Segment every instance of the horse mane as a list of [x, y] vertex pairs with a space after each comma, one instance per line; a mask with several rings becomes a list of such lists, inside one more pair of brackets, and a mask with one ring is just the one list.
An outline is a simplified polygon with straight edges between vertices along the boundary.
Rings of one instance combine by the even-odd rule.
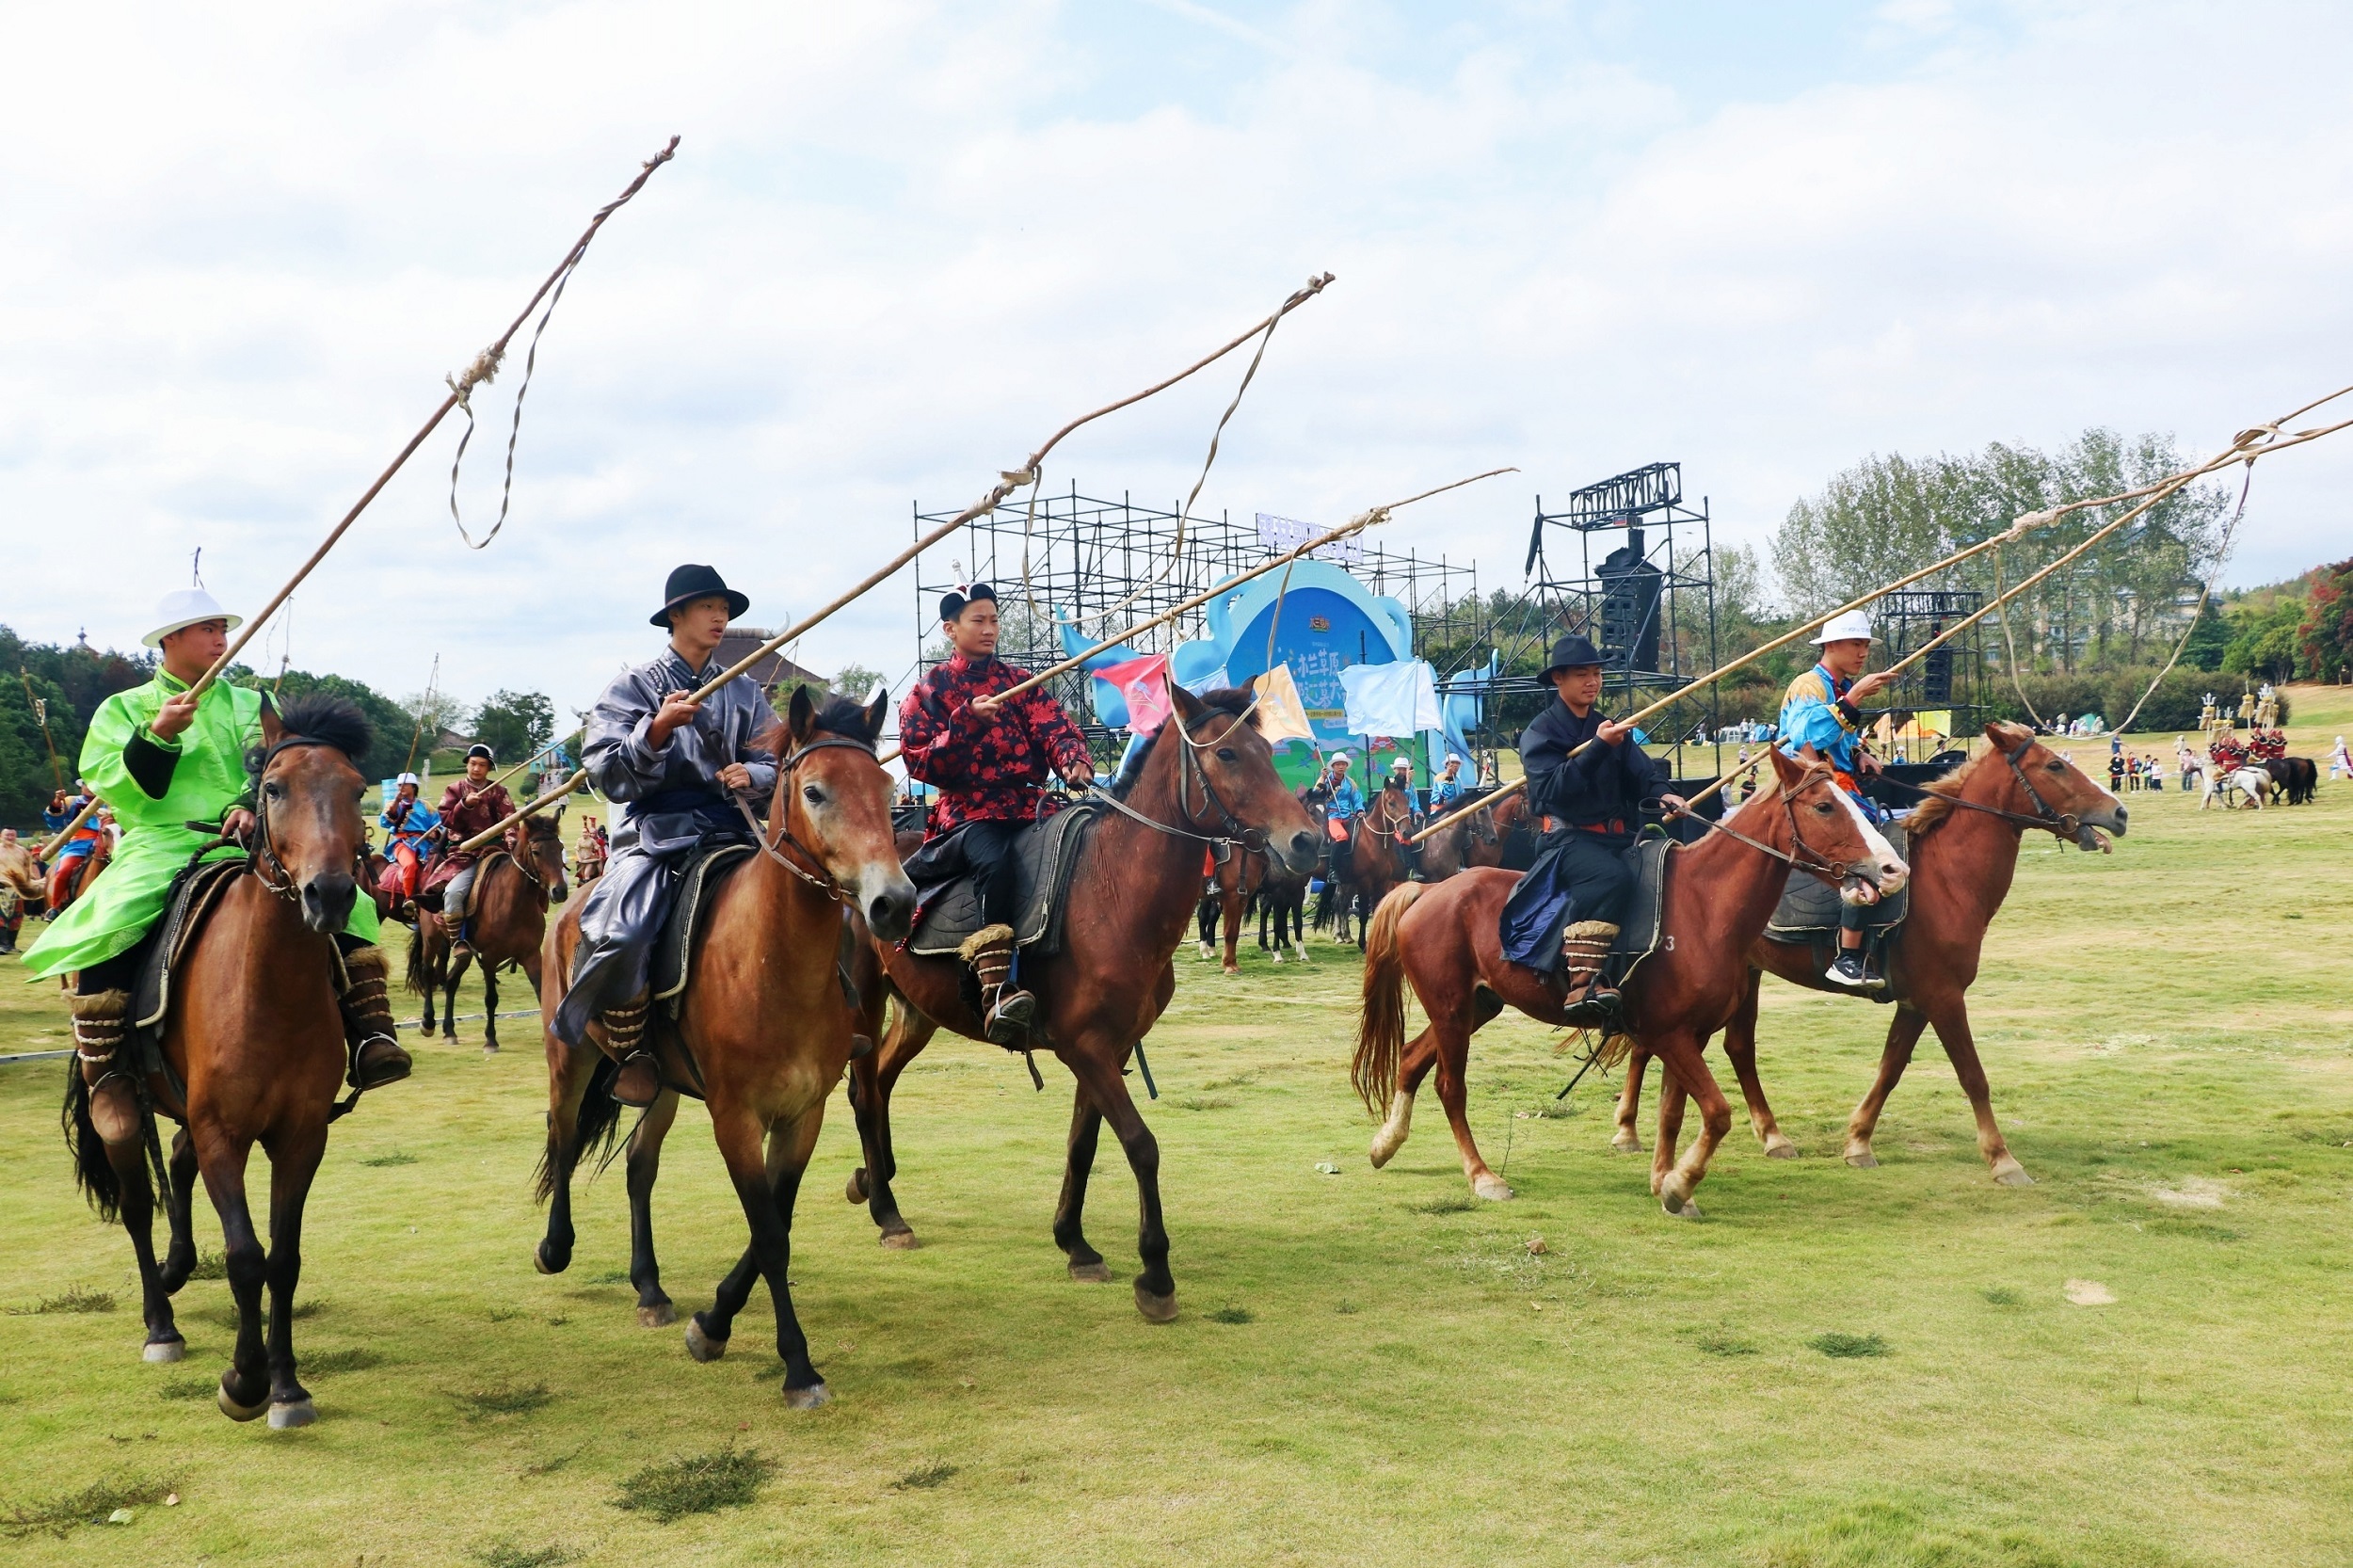
[[846, 695], [835, 694], [824, 697], [818, 706], [811, 728], [848, 738], [861, 740], [866, 739], [867, 709], [863, 703]]
[[[1246, 720], [1253, 728], [1257, 728], [1258, 715], [1255, 706], [1258, 695], [1249, 687], [1225, 687], [1195, 695], [1195, 700], [1209, 711]], [[1155, 730], [1137, 756], [1129, 776], [1128, 789], [1140, 777], [1159, 741], [1167, 731], [1171, 722], [1176, 722], [1173, 711], [1171, 718]], [[1128, 791], [1124, 788], [1116, 792], [1123, 799]]]
[[355, 766], [360, 765], [373, 744], [373, 731], [362, 711], [350, 700], [314, 692], [292, 698], [278, 714], [280, 727], [287, 735], [299, 735], [329, 745], [344, 753]]
[[1990, 748], [1944, 776], [1922, 787], [1929, 797], [1913, 809], [1902, 824], [1911, 838], [1916, 840], [1947, 820], [1953, 813], [1952, 800], [1960, 795], [1966, 782], [1980, 766], [2001, 754]]

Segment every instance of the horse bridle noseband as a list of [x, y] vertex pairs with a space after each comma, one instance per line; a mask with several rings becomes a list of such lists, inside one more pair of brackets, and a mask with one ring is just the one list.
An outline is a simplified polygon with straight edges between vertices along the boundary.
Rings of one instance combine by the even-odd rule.
[[1988, 815], [2025, 829], [2046, 830], [2065, 840], [2073, 840], [2085, 849], [2093, 847], [2088, 840], [2089, 833], [2078, 813], [2055, 811], [2032, 783], [2017, 754], [1996, 747], [2037, 810], [2036, 815], [2030, 816], [1962, 798], [1957, 794], [1945, 795], [1914, 785], [1901, 785], [1925, 797], [1945, 799], [1950, 806]]
[[[762, 853], [809, 886], [837, 903], [847, 903], [847, 896], [839, 881], [824, 866], [818, 856], [792, 834], [789, 824], [790, 807], [779, 812], [774, 840], [754, 815], [742, 792], [730, 791], [729, 795], [746, 823]], [[814, 752], [838, 747], [856, 750], [872, 758], [875, 756], [874, 744], [842, 736], [823, 733], [798, 747], [779, 762], [776, 788], [780, 792], [798, 766]], [[810, 863], [806, 868], [781, 852], [785, 845]]]

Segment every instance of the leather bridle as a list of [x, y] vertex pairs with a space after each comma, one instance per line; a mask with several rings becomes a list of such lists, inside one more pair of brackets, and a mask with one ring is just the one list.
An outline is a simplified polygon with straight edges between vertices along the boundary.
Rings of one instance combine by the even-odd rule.
[[[1220, 865], [1230, 859], [1237, 845], [1246, 853], [1267, 854], [1270, 843], [1263, 829], [1249, 826], [1236, 818], [1219, 796], [1196, 753], [1226, 739], [1247, 717], [1229, 715], [1216, 709], [1199, 717], [1225, 716], [1233, 720], [1215, 741], [1201, 743], [1193, 740], [1188, 722], [1177, 715], [1170, 715], [1181, 742], [1176, 804], [1185, 826], [1176, 826], [1148, 818], [1098, 786], [1090, 789], [1089, 795], [1142, 824], [1169, 836], [1191, 839], [1210, 845], [1213, 857]], [[1197, 814], [1191, 804], [1192, 788], [1197, 784], [1202, 795], [1204, 811], [1214, 808], [1222, 834], [1212, 835], [1197, 830]]]
[[[331, 741], [291, 733], [268, 746], [255, 771], [254, 832], [252, 844], [248, 845], [248, 867], [266, 889], [288, 903], [298, 904], [301, 897], [292, 873], [276, 850], [270, 829], [269, 799], [263, 786], [269, 767], [280, 752], [298, 747], [323, 746], [342, 750]], [[355, 851], [356, 881], [362, 888], [367, 886], [364, 834], [360, 847]]]
[[[847, 903], [847, 894], [839, 881], [824, 868], [819, 856], [791, 833], [789, 803], [778, 812], [774, 839], [752, 813], [742, 793], [730, 792], [730, 796], [744, 817], [762, 853], [816, 890], [837, 903]], [[798, 747], [779, 762], [776, 788], [780, 792], [799, 765], [816, 752], [836, 747], [857, 750], [871, 758], [876, 756], [873, 744], [834, 734], [821, 734]], [[783, 853], [787, 847], [808, 863], [805, 866]]]
[[1864, 860], [1848, 862], [1832, 859], [1806, 842], [1795, 814], [1794, 799], [1817, 782], [1832, 780], [1833, 776], [1828, 766], [1815, 762], [1795, 784], [1782, 786], [1778, 792], [1791, 833], [1793, 850], [1785, 853], [1720, 822], [1688, 811], [1682, 813], [1714, 832], [1721, 833], [1801, 872], [1805, 872], [1835, 888], [1849, 875], [1873, 882], [1876, 887], [1876, 868]]
[[1952, 807], [1989, 815], [2024, 829], [2046, 830], [2089, 851], [2096, 845], [2078, 813], [2055, 810], [2038, 791], [2016, 754], [1999, 747], [1995, 746], [2013, 774], [2020, 787], [2037, 808], [2033, 816], [1906, 784], [1902, 786], [1927, 798], [1941, 798]]

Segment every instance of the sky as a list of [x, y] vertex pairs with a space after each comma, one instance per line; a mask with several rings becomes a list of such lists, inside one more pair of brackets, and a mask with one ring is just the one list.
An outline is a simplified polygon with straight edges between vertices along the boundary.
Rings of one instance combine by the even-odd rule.
[[[444, 691], [543, 690], [570, 711], [662, 640], [646, 623], [672, 565], [711, 562], [777, 626], [856, 583], [909, 537], [909, 513], [967, 504], [1066, 419], [1156, 380], [1243, 328], [1315, 272], [1337, 281], [1285, 323], [1231, 426], [1199, 508], [1337, 523], [1369, 504], [1503, 463], [1523, 471], [1399, 514], [1382, 542], [1479, 560], [1482, 586], [1516, 584], [1534, 501], [1651, 461], [1676, 460], [1724, 542], [1763, 544], [1792, 502], [1867, 455], [2064, 443], [2089, 425], [2169, 433], [2199, 453], [2353, 378], [2343, 263], [2353, 238], [2353, 12], [2326, 5], [2011, 4], [1241, 4], [1237, 0], [1093, 0], [1089, 4], [249, 3], [238, 7], [20, 8], [1, 64], [0, 620], [31, 639], [131, 647], [200, 545], [204, 584], [232, 609], [263, 604], [393, 456], [603, 203], [674, 133], [680, 152], [598, 239], [540, 342], [504, 531], [470, 551], [448, 512], [454, 419], [396, 476], [248, 654], [416, 693], [438, 654]], [[1050, 486], [1172, 504], [1192, 482], [1241, 365], [1233, 361], [1075, 436], [1048, 464]], [[2263, 465], [2226, 582], [2272, 581], [2348, 550], [2353, 432]], [[912, 577], [904, 573], [811, 634], [798, 662], [904, 672], [914, 655]], [[520, 357], [486, 390], [459, 497], [476, 539], [494, 517]]]

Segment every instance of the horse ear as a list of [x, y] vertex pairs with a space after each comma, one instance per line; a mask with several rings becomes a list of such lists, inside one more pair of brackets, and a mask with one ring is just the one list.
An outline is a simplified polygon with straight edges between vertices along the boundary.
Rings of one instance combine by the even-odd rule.
[[1998, 750], [2007, 754], [2032, 741], [2034, 735], [2023, 727], [1995, 720], [1985, 722], [1983, 729], [1986, 738]]
[[795, 746], [805, 744], [810, 732], [815, 716], [815, 708], [806, 685], [796, 685], [789, 703], [787, 720], [790, 734]]
[[261, 710], [261, 721], [264, 747], [272, 747], [279, 744], [286, 732], [272, 704], [264, 698]]
[[1206, 712], [1206, 706], [1184, 686], [1174, 680], [1173, 672], [1165, 672], [1174, 709], [1180, 720], [1188, 725]]
[[[1775, 745], [1769, 753], [1771, 762], [1785, 789], [1795, 786], [1808, 772], [1806, 764], [1791, 758]], [[1809, 746], [1804, 748], [1811, 761], [1813, 748]]]
[[870, 744], [878, 742], [888, 716], [889, 695], [888, 685], [878, 681], [866, 707], [867, 738]]

